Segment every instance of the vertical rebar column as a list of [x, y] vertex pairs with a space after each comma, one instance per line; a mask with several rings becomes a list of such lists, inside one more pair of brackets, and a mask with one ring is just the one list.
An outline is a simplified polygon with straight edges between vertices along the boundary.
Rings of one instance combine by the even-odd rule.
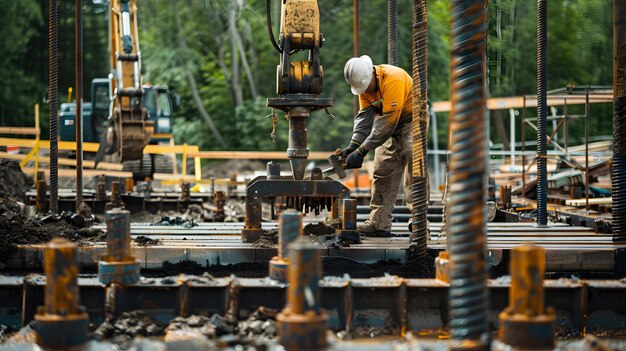
[[613, 22], [613, 53], [614, 57], [613, 76], [614, 109], [613, 112], [613, 134], [614, 142], [613, 147], [612, 170], [612, 194], [613, 198], [612, 215], [613, 240], [616, 242], [626, 242], [626, 17], [626, 2], [622, 1], [614, 1]]
[[429, 190], [427, 170], [427, 132], [429, 116], [427, 98], [427, 72], [428, 68], [427, 61], [428, 55], [427, 44], [427, 0], [414, 0], [413, 4], [412, 57], [412, 76], [413, 80], [412, 95], [412, 198], [413, 205], [412, 214], [412, 228], [410, 240], [416, 247], [415, 253], [418, 258], [425, 258], [427, 253], [427, 240], [428, 230], [427, 225], [428, 199]]
[[82, 0], [75, 0], [75, 34], [76, 38], [75, 45], [75, 55], [76, 65], [75, 69], [76, 81], [76, 120], [75, 124], [76, 128], [76, 210], [78, 213], [80, 205], [83, 201], [83, 132], [82, 128], [83, 116], [82, 102], [83, 96], [83, 43]]
[[487, 19], [486, 0], [452, 0], [451, 93], [452, 108], [450, 122], [450, 147], [448, 220], [449, 226], [448, 248], [450, 259], [450, 284], [449, 297], [451, 341], [453, 350], [485, 350], [489, 348], [489, 328], [486, 253], [486, 229], [485, 194], [486, 186], [485, 167], [486, 156], [485, 120], [486, 112], [485, 63]]
[[546, 160], [547, 142], [546, 136], [547, 128], [547, 90], [546, 86], [547, 74], [547, 0], [538, 0], [537, 5], [537, 156], [537, 224], [541, 226], [547, 225], [547, 158]]
[[398, 32], [397, 19], [398, 17], [397, 0], [388, 0], [388, 64], [396, 66], [398, 65], [398, 45], [397, 47]]
[[49, 0], [49, 94], [49, 104], [50, 156], [50, 211], [53, 213], [58, 213], [58, 7], [57, 0]]

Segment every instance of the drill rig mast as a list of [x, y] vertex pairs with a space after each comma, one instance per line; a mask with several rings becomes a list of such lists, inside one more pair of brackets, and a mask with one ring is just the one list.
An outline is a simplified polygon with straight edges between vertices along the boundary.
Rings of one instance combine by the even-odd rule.
[[[277, 93], [279, 97], [268, 99], [266, 106], [284, 111], [289, 124], [289, 142], [287, 152], [292, 172], [291, 176], [281, 176], [279, 163], [268, 162], [268, 175], [254, 178], [247, 186], [245, 225], [242, 231], [242, 242], [253, 242], [259, 238], [262, 232], [261, 223], [261, 214], [262, 198], [269, 199], [272, 205], [272, 214], [276, 203], [282, 203], [282, 208], [291, 208], [304, 212], [314, 212], [318, 215], [321, 209], [329, 210], [332, 219], [338, 216], [339, 201], [349, 197], [349, 189], [339, 182], [324, 177], [321, 169], [315, 168], [305, 180], [305, 172], [309, 150], [307, 146], [307, 122], [311, 112], [332, 107], [333, 99], [320, 97], [322, 90], [322, 67], [320, 61], [320, 49], [324, 41], [320, 28], [320, 12], [317, 0], [281, 0], [281, 29], [278, 45], [271, 31], [270, 15], [268, 11], [268, 29], [273, 44], [280, 54], [280, 60], [277, 69]], [[291, 62], [291, 55], [296, 52], [305, 50], [309, 53], [307, 60]]]
[[105, 155], [112, 155], [121, 162], [142, 159], [144, 147], [149, 143], [154, 132], [154, 122], [148, 120], [148, 113], [142, 104], [143, 92], [141, 73], [141, 53], [139, 49], [139, 43], [136, 0], [109, 0], [109, 29], [110, 63], [109, 85], [111, 101], [109, 114], [108, 125], [102, 137], [96, 159], [98, 163]]

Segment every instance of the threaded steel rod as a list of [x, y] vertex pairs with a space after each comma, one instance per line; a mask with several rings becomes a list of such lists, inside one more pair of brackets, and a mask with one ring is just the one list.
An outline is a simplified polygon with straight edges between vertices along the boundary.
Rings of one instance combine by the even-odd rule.
[[427, 0], [414, 0], [413, 4], [412, 57], [412, 76], [413, 80], [412, 95], [412, 198], [413, 207], [411, 235], [410, 240], [416, 247], [416, 257], [425, 259], [427, 252], [427, 241], [428, 183], [426, 150], [427, 152], [427, 139], [428, 111], [427, 98], [428, 88], [427, 84], [428, 72], [427, 59], [428, 55], [427, 44]]
[[76, 170], [76, 210], [78, 213], [80, 205], [83, 201], [83, 144], [82, 125], [83, 115], [82, 102], [83, 96], [83, 34], [82, 11], [83, 0], [76, 0], [75, 5], [75, 30], [76, 34], [75, 51], [76, 68], [75, 66], [76, 84]]
[[546, 86], [547, 74], [547, 0], [538, 0], [537, 5], [537, 157], [537, 175], [538, 179], [537, 186], [537, 224], [541, 226], [547, 225], [547, 161], [546, 157], [547, 141], [546, 137], [547, 119], [547, 90]]
[[50, 110], [49, 117], [50, 139], [50, 211], [53, 213], [58, 213], [58, 7], [57, 0], [49, 0], [49, 98]]
[[388, 0], [388, 63], [391, 65], [398, 66], [398, 45], [397, 47], [398, 32], [397, 19], [398, 17], [397, 0]]
[[486, 183], [485, 175], [486, 147], [485, 129], [486, 97], [485, 81], [486, 21], [486, 0], [452, 0], [451, 97], [452, 102], [450, 154], [448, 218], [449, 228], [448, 246], [451, 265], [449, 299], [452, 348], [457, 350], [478, 349], [487, 349], [489, 328], [486, 255], [485, 195]]
[[612, 194], [613, 198], [612, 215], [612, 219], [613, 241], [622, 243], [626, 241], [626, 129], [626, 11], [626, 2], [622, 1], [614, 1], [613, 26], [613, 48], [614, 52], [613, 81], [614, 102], [613, 119], [613, 136], [614, 140], [612, 166]]

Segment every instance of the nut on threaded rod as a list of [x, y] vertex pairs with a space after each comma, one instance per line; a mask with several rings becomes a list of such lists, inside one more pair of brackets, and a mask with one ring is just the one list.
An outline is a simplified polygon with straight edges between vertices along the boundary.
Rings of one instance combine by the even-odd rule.
[[135, 257], [131, 256], [130, 243], [131, 245], [130, 226], [130, 212], [125, 210], [116, 210], [106, 211], [106, 216], [107, 232], [106, 236], [107, 246], [107, 254], [103, 256], [99, 264], [99, 270], [98, 274], [100, 282], [105, 285], [115, 283], [128, 285], [133, 284], [139, 280], [140, 274], [140, 263]]
[[503, 343], [516, 348], [529, 349], [552, 349], [554, 345], [553, 330], [555, 319], [555, 313], [550, 309], [544, 312], [544, 295], [543, 284], [545, 268], [545, 250], [537, 245], [526, 244], [514, 248], [511, 252], [511, 262], [510, 266], [511, 278], [511, 285], [509, 291], [509, 305], [499, 316], [500, 320], [499, 339]]
[[289, 256], [290, 264], [288, 270], [289, 284], [287, 300], [287, 305], [277, 316], [278, 335], [279, 343], [288, 350], [324, 350], [327, 346], [327, 324], [328, 316], [320, 307], [320, 298], [319, 281], [321, 277], [321, 246], [305, 238], [300, 238], [289, 246]]
[[289, 265], [289, 255], [288, 246], [301, 237], [303, 232], [302, 223], [302, 214], [298, 211], [290, 209], [281, 213], [279, 218], [278, 239], [278, 256], [272, 258], [269, 265], [269, 276], [273, 279], [282, 282], [287, 282], [287, 272]]
[[64, 239], [57, 238], [48, 243], [44, 251], [44, 268], [46, 276], [46, 283], [44, 299], [45, 305], [39, 307], [35, 319], [37, 323], [34, 328], [37, 335], [37, 343], [44, 347], [57, 348], [64, 348], [79, 345], [87, 341], [88, 331], [88, 316], [84, 307], [79, 305], [78, 271], [76, 246]]

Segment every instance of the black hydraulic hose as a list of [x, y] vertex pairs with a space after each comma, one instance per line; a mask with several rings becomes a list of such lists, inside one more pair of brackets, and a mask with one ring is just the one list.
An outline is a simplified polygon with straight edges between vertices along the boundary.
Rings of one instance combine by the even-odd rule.
[[398, 17], [397, 0], [388, 0], [388, 64], [396, 66], [398, 65], [398, 48], [397, 44], [398, 32], [397, 19]]
[[58, 213], [58, 7], [57, 0], [49, 0], [49, 94], [49, 107], [50, 111], [49, 116], [50, 140], [50, 211], [55, 214]]
[[538, 0], [537, 5], [537, 156], [537, 171], [538, 175], [537, 190], [537, 225], [547, 225], [547, 161], [546, 157], [547, 141], [546, 137], [547, 123], [547, 90], [546, 86], [547, 72], [547, 0]]
[[613, 140], [614, 138], [612, 165], [612, 195], [613, 199], [612, 214], [612, 232], [614, 242], [622, 243], [626, 242], [626, 70], [622, 69], [626, 66], [626, 50], [619, 50], [626, 46], [626, 2], [622, 1], [614, 1], [613, 26], [614, 45], [613, 49], [614, 51], [613, 72], [614, 76], [613, 85], [614, 99], [613, 114]]
[[266, 23], [269, 37], [274, 48], [281, 54], [283, 53], [282, 49], [279, 47], [275, 39], [273, 32], [271, 16], [271, 0], [267, 0], [266, 3]]
[[448, 247], [450, 262], [449, 316], [450, 320], [451, 348], [455, 350], [488, 350], [489, 328], [487, 277], [487, 266], [485, 202], [486, 180], [486, 136], [485, 132], [486, 104], [486, 67], [485, 62], [487, 23], [486, 0], [452, 0], [451, 99], [452, 103], [450, 132], [451, 136], [450, 147], [448, 221], [449, 228]]
[[428, 52], [427, 47], [427, 0], [414, 0], [413, 5], [412, 75], [413, 81], [412, 94], [413, 98], [412, 103], [412, 200], [413, 205], [411, 234], [410, 238], [411, 244], [415, 246], [415, 254], [417, 259], [423, 259], [427, 257], [428, 224], [427, 219], [429, 190], [426, 152], [427, 148], [428, 119], [427, 88], [427, 72], [428, 68], [427, 61]]

